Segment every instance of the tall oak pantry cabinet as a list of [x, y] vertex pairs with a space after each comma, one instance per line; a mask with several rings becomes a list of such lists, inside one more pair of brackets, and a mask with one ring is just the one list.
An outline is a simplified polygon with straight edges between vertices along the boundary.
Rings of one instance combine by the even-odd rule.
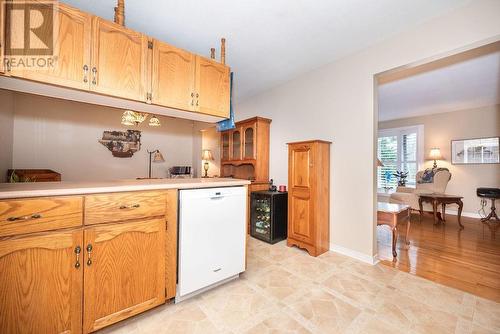
[[331, 142], [317, 140], [288, 143], [289, 157], [289, 171], [288, 180], [289, 184], [288, 207], [288, 233], [287, 246], [295, 245], [308, 251], [310, 255], [317, 256], [329, 250], [329, 221], [330, 147]]

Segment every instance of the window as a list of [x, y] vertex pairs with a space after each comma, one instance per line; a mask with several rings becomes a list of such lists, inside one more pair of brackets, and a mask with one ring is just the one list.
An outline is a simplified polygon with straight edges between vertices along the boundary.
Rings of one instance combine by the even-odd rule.
[[396, 188], [398, 179], [393, 174], [397, 171], [404, 171], [408, 172], [407, 182], [407, 186], [416, 186], [416, 174], [423, 161], [423, 125], [411, 127], [379, 130], [378, 139], [378, 157], [384, 166], [378, 168], [377, 176], [378, 188]]

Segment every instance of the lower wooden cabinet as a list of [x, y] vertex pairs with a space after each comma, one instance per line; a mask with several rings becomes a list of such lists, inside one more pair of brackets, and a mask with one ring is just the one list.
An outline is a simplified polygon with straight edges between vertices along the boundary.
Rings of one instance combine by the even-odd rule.
[[165, 219], [150, 219], [142, 221], [122, 223], [108, 225], [99, 225], [85, 230], [84, 261], [84, 333], [92, 332], [161, 304], [165, 301]]
[[[177, 240], [177, 188], [162, 192], [150, 191], [163, 208], [150, 212], [160, 212], [155, 216], [122, 216], [122, 221], [74, 227], [65, 224], [64, 214], [74, 218], [78, 214], [82, 216], [82, 197], [74, 196], [0, 201], [0, 216], [21, 216], [25, 224], [31, 223], [26, 218], [33, 212], [42, 212], [42, 218], [53, 218], [51, 225], [44, 225], [46, 232], [38, 232], [24, 228], [16, 229], [17, 235], [12, 234], [0, 235], [0, 333], [16, 334], [21, 333], [90, 333], [164, 303], [166, 299], [176, 297]], [[136, 192], [136, 199], [128, 193], [119, 198], [139, 202], [145, 198], [146, 192]], [[157, 208], [153, 198], [140, 204]], [[57, 203], [58, 215], [52, 214], [52, 203]], [[12, 222], [0, 219], [0, 227]], [[108, 194], [108, 198], [118, 198], [116, 194]]]
[[8, 239], [0, 241], [0, 332], [12, 334], [21, 333], [81, 333], [82, 315], [83, 251], [83, 231], [79, 229], [74, 231], [45, 233], [16, 238]]

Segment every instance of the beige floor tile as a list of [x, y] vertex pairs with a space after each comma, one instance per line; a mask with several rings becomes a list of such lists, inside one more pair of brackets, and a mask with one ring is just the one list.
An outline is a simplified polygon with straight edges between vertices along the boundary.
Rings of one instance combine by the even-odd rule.
[[257, 275], [249, 276], [249, 282], [259, 288], [263, 294], [278, 301], [285, 303], [289, 303], [299, 298], [310, 290], [315, 284], [294, 274], [293, 274], [286, 270], [281, 266], [273, 266], [268, 270]]
[[279, 307], [267, 297], [248, 284], [243, 280], [238, 280], [219, 287], [203, 295], [199, 305], [210, 317], [217, 326], [226, 330], [236, 330], [255, 317], [257, 317], [261, 314], [269, 313]]
[[358, 261], [351, 261], [353, 262], [348, 262], [342, 265], [342, 268], [346, 269], [352, 272], [362, 276], [368, 279], [373, 280], [379, 281], [385, 283], [391, 282], [395, 278], [399, 271], [395, 269], [381, 264], [373, 265], [368, 264]]
[[325, 291], [319, 288], [313, 288], [309, 293], [301, 298], [302, 299], [288, 306], [299, 315], [313, 324], [319, 333], [340, 333], [346, 329], [361, 312], [361, 310], [347, 303]]
[[353, 303], [358, 304], [361, 306], [366, 307], [371, 306], [376, 301], [376, 297], [378, 294], [384, 287], [380, 282], [373, 281], [366, 279], [344, 270], [338, 270], [333, 273], [321, 283], [321, 285], [346, 297], [351, 299]]
[[316, 258], [295, 247], [287, 247], [285, 242], [271, 245], [249, 237], [248, 242], [248, 269], [240, 278], [178, 304], [164, 305], [100, 331], [99, 334], [188, 333], [238, 333], [313, 333], [317, 334], [330, 333], [362, 334], [369, 333], [424, 333], [485, 334], [500, 333], [500, 304], [449, 288], [385, 266], [371, 266], [332, 252], [328, 252]]
[[354, 331], [357, 333], [362, 334], [399, 334], [407, 332], [392, 324], [379, 319], [375, 316], [371, 316], [369, 320], [363, 323], [358, 330]]
[[487, 300], [482, 298], [476, 297], [476, 302], [473, 319], [473, 323], [477, 324], [477, 325], [497, 331], [497, 333], [500, 332], [500, 304], [492, 301]]
[[335, 265], [328, 264], [315, 257], [310, 256], [306, 253], [300, 253], [296, 255], [291, 257], [280, 263], [281, 266], [285, 268], [289, 271], [299, 276], [313, 281], [318, 282], [322, 281], [329, 273], [336, 269]]
[[243, 333], [248, 334], [275, 334], [279, 333], [302, 334], [307, 334], [312, 332], [302, 325], [298, 321], [294, 319], [283, 311], [268, 315], [261, 321], [257, 321], [257, 324], [253, 325], [250, 329], [243, 331]]

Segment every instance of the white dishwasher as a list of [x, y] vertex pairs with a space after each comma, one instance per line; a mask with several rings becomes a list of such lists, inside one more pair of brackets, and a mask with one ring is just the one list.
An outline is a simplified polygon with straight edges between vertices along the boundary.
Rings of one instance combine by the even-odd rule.
[[179, 201], [178, 279], [176, 302], [183, 300], [209, 287], [236, 277], [245, 270], [246, 223], [247, 209], [247, 192], [246, 187], [229, 187], [179, 190]]

